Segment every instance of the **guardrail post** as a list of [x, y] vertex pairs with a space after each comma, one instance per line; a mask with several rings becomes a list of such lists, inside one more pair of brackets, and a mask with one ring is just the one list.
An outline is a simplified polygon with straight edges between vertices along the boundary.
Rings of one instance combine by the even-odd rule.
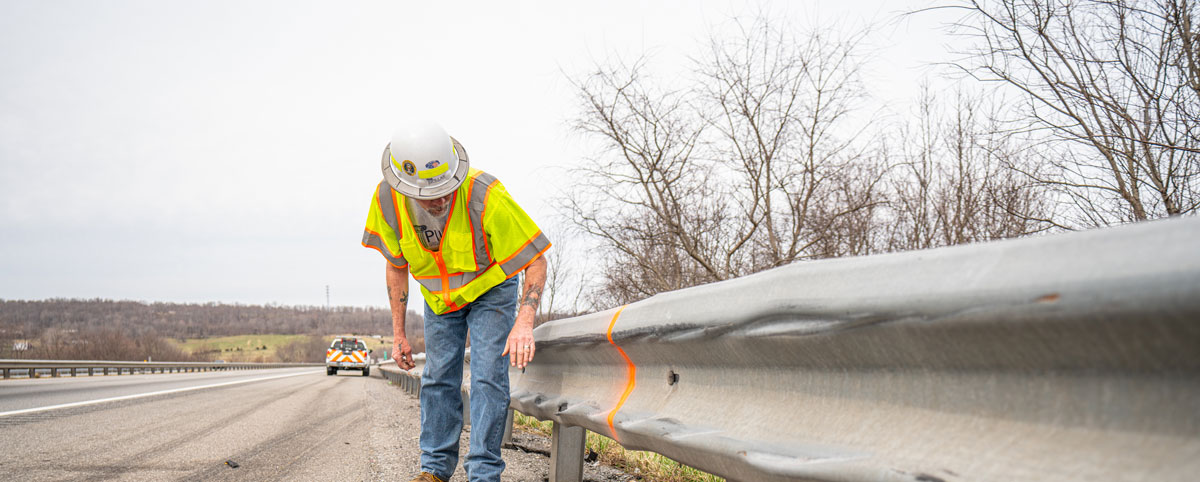
[[514, 420], [514, 409], [510, 408], [507, 411], [504, 433], [502, 441], [502, 446], [512, 446], [512, 436]]
[[464, 423], [464, 426], [470, 426], [471, 415], [470, 412], [470, 392], [460, 385], [460, 392], [462, 400], [462, 415]]
[[54, 367], [52, 367], [51, 369], [50, 367], [51, 376], [52, 378], [56, 378], [60, 376], [58, 368]]
[[582, 482], [583, 459], [586, 433], [583, 427], [573, 426], [567, 426], [554, 421], [552, 428], [552, 433], [549, 482]]
[[5, 379], [9, 379], [10, 377], [10, 369], [5, 368], [4, 370], [3, 368], [3, 378]]

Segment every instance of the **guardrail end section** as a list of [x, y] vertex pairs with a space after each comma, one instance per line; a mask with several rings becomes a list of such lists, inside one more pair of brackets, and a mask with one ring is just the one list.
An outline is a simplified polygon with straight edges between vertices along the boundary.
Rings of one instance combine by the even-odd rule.
[[586, 432], [583, 427], [569, 426], [554, 421], [552, 428], [552, 433], [549, 482], [582, 482], [582, 475]]

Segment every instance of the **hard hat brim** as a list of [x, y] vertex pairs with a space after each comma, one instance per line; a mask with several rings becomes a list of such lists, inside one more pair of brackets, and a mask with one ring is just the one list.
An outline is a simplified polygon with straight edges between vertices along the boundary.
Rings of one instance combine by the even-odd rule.
[[449, 181], [432, 187], [418, 187], [404, 182], [392, 171], [390, 163], [391, 156], [390, 145], [384, 150], [381, 162], [381, 167], [385, 181], [397, 192], [407, 197], [420, 200], [430, 200], [440, 198], [455, 191], [467, 178], [469, 171], [469, 161], [466, 151], [457, 140], [451, 137], [451, 141], [459, 157], [456, 169]]

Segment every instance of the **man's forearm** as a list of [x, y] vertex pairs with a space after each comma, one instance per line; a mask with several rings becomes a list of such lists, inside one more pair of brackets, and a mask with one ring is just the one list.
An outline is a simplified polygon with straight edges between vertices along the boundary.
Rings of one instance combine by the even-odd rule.
[[546, 281], [547, 263], [544, 257], [540, 257], [528, 266], [524, 272], [525, 278], [517, 320], [528, 320], [532, 322], [541, 304], [545, 281]]
[[386, 263], [386, 274], [387, 290], [391, 312], [394, 338], [406, 339], [405, 326], [405, 320], [408, 298], [408, 268], [397, 268], [389, 263]]

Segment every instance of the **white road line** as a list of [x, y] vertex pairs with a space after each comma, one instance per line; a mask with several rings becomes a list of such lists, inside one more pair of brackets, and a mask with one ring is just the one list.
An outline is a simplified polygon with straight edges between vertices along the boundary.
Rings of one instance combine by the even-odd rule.
[[100, 399], [24, 409], [5, 412], [0, 412], [0, 417], [40, 412], [116, 401], [133, 399], [189, 391], [233, 385], [303, 375], [312, 374], [312, 372], [295, 373], [221, 383], [153, 392]]

